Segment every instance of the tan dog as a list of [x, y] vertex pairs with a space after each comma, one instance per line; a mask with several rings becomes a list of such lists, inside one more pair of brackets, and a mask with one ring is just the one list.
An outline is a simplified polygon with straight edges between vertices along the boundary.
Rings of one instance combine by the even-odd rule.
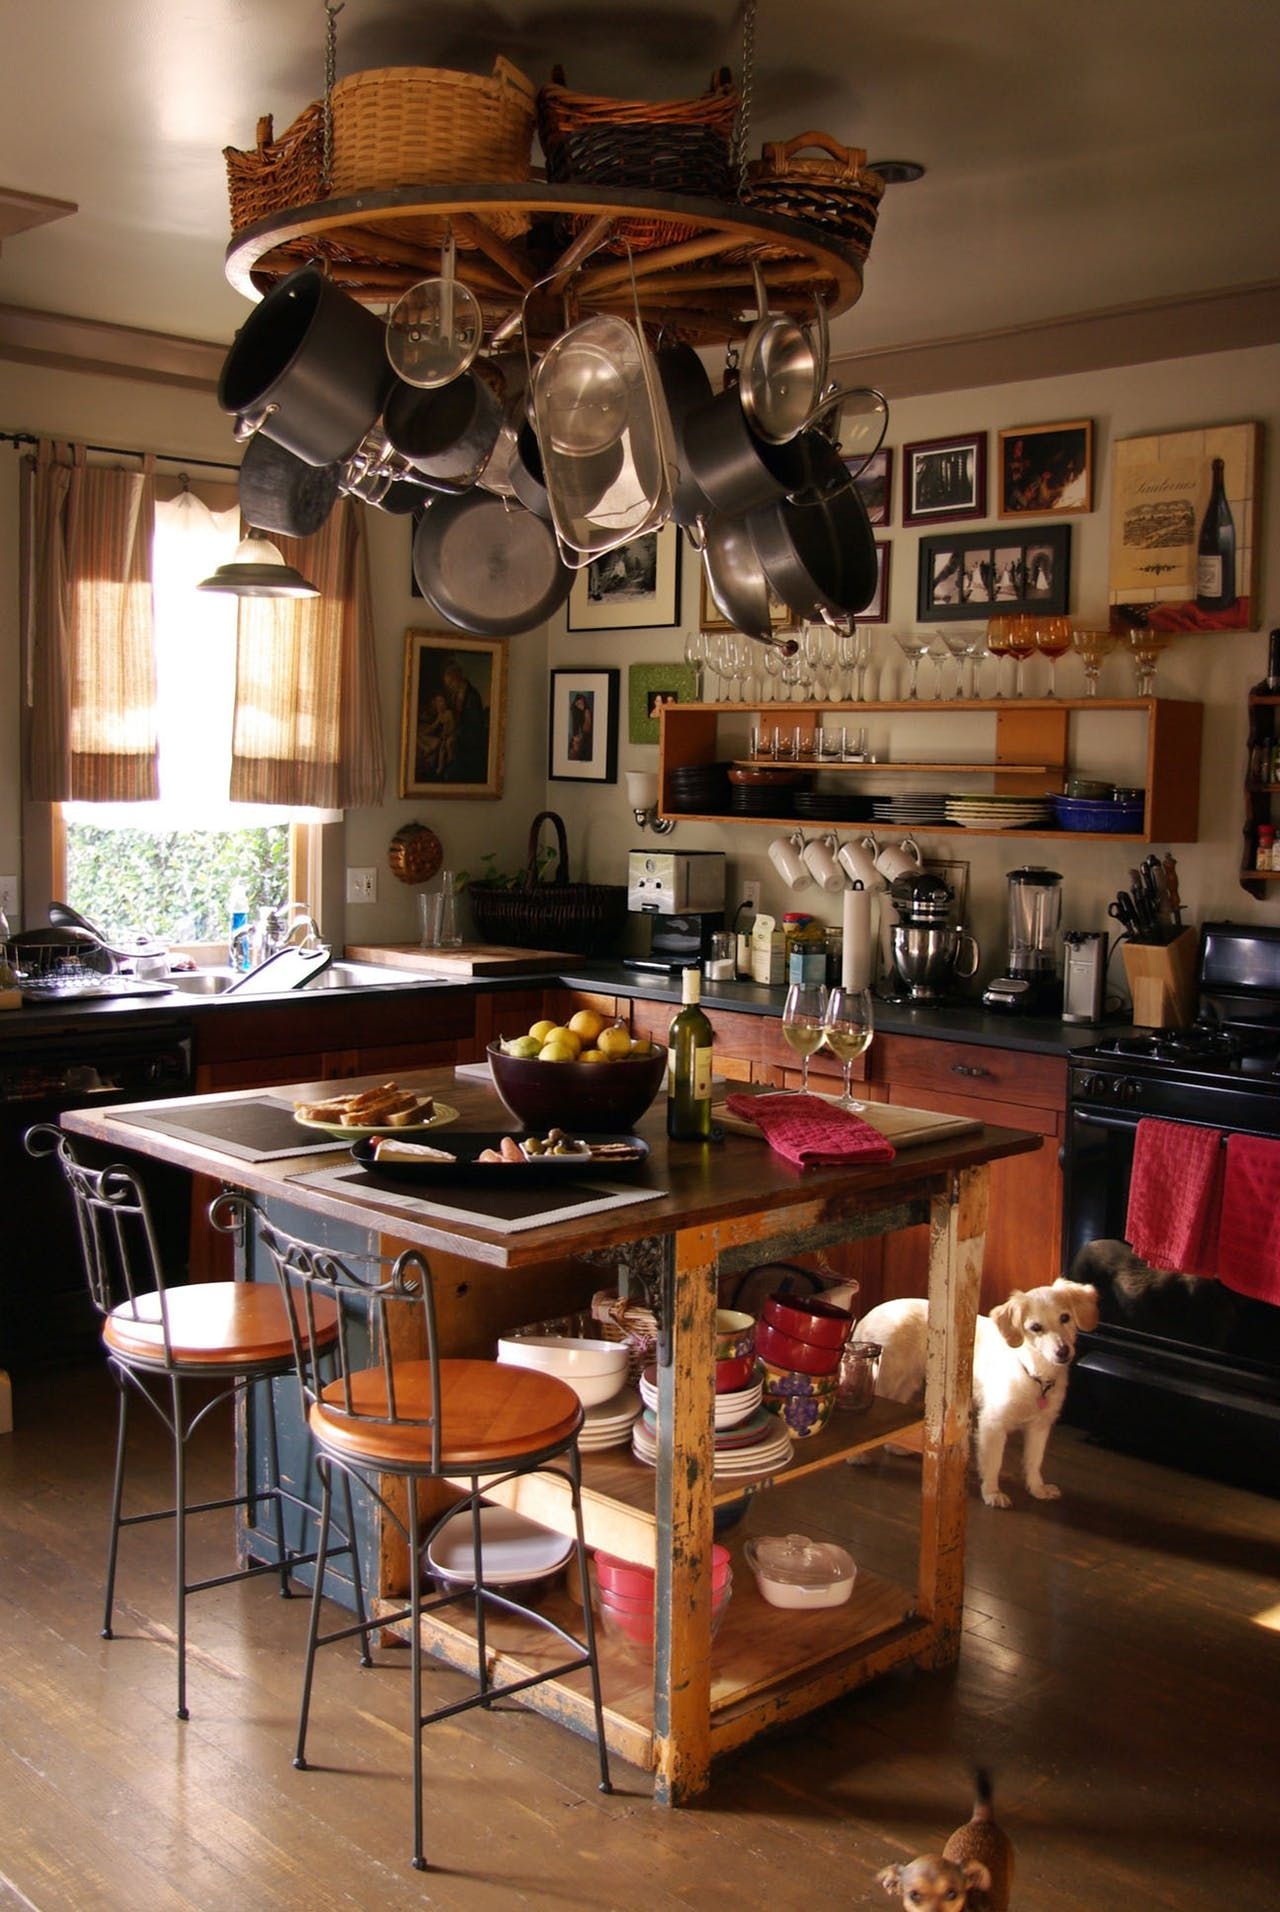
[[[1061, 1279], [1050, 1285], [1013, 1293], [989, 1315], [977, 1319], [974, 1358], [974, 1398], [977, 1456], [983, 1501], [993, 1507], [1009, 1507], [1010, 1499], [1000, 1490], [999, 1479], [1007, 1436], [1021, 1429], [1024, 1439], [1024, 1476], [1028, 1490], [1036, 1499], [1057, 1499], [1061, 1490], [1043, 1479], [1042, 1470], [1048, 1437], [1064, 1405], [1069, 1370], [1080, 1329], [1091, 1330], [1098, 1322], [1097, 1290], [1091, 1285]], [[877, 1342], [883, 1349], [877, 1380], [877, 1395], [909, 1405], [923, 1395], [928, 1304], [924, 1300], [904, 1299], [880, 1304], [857, 1325], [856, 1339]]]
[[1009, 1912], [1015, 1858], [1010, 1840], [993, 1818], [991, 1782], [982, 1770], [976, 1775], [976, 1799], [971, 1819], [948, 1838], [941, 1857], [921, 1856], [908, 1864], [888, 1866], [877, 1877], [884, 1890], [914, 1912]]

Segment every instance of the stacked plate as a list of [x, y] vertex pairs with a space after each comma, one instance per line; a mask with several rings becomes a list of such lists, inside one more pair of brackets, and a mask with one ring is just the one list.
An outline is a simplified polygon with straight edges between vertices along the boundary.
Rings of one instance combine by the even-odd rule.
[[727, 761], [674, 767], [668, 774], [671, 810], [687, 813], [723, 813], [727, 807], [729, 791], [727, 776], [729, 766]]
[[606, 1401], [586, 1410], [584, 1425], [577, 1438], [580, 1452], [598, 1451], [626, 1444], [630, 1440], [633, 1426], [642, 1408], [641, 1398], [635, 1389], [628, 1386]]
[[947, 807], [951, 799], [943, 792], [917, 792], [874, 798], [872, 812], [873, 820], [886, 822], [897, 825], [922, 827], [932, 824], [943, 824], [947, 819]]
[[794, 813], [799, 818], [829, 823], [870, 821], [873, 814], [873, 799], [867, 796], [826, 790], [803, 790], [792, 793], [792, 805]]
[[962, 798], [952, 797], [947, 800], [946, 819], [967, 828], [989, 830], [1005, 830], [1053, 821], [1052, 799], [1048, 798], [990, 795]]
[[793, 814], [792, 799], [795, 793], [809, 788], [812, 782], [812, 773], [795, 767], [736, 763], [728, 771], [731, 813], [743, 815], [786, 816]]
[[[718, 1393], [715, 1398], [715, 1426], [717, 1433], [733, 1429], [751, 1418], [760, 1406], [763, 1396], [763, 1378], [758, 1375], [753, 1381], [741, 1389], [732, 1392]], [[645, 1369], [640, 1378], [639, 1391], [645, 1408], [650, 1415], [656, 1416], [658, 1403], [658, 1387], [655, 1368], [651, 1366]]]
[[[791, 1461], [794, 1449], [787, 1429], [760, 1407], [748, 1420], [733, 1428], [717, 1432], [714, 1439], [713, 1475], [717, 1479], [775, 1473]], [[647, 1408], [642, 1418], [636, 1422], [632, 1434], [632, 1451], [646, 1465], [655, 1466], [657, 1458], [656, 1416]]]
[[[485, 1584], [495, 1587], [510, 1587], [550, 1578], [562, 1569], [573, 1550], [573, 1540], [549, 1530], [510, 1509], [490, 1504], [480, 1510], [482, 1558]], [[464, 1509], [441, 1524], [423, 1550], [423, 1565], [442, 1581], [471, 1584], [473, 1576], [472, 1529], [469, 1510]]]

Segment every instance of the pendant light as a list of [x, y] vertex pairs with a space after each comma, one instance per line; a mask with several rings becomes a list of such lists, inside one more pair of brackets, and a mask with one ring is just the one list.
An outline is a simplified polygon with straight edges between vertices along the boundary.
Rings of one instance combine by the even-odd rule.
[[301, 599], [320, 596], [320, 590], [287, 562], [277, 547], [259, 532], [251, 530], [238, 545], [231, 559], [198, 585], [198, 589], [248, 597]]

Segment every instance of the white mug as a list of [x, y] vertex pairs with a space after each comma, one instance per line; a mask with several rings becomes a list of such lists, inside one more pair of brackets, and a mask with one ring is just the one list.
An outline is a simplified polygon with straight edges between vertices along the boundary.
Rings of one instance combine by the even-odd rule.
[[812, 839], [805, 843], [802, 853], [803, 860], [813, 878], [824, 891], [835, 893], [843, 891], [845, 884], [844, 875], [834, 853], [836, 840], [833, 834], [822, 838]]
[[905, 837], [897, 848], [889, 846], [882, 850], [876, 858], [876, 867], [888, 883], [892, 884], [897, 878], [921, 869], [923, 860], [919, 847], [913, 838]]
[[768, 846], [768, 854], [778, 873], [791, 890], [800, 891], [810, 887], [811, 875], [802, 857], [803, 839], [797, 836], [775, 838]]
[[869, 835], [842, 844], [837, 852], [837, 861], [851, 882], [869, 891], [876, 891], [883, 887], [882, 880], [877, 867], [878, 845], [874, 837]]

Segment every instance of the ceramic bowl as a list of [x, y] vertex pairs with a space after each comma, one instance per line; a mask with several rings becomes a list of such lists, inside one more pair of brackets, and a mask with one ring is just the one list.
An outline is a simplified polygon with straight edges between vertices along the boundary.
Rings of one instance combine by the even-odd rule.
[[768, 1296], [762, 1306], [761, 1314], [764, 1321], [790, 1335], [814, 1345], [829, 1348], [842, 1348], [849, 1338], [854, 1325], [853, 1316], [847, 1311], [815, 1297], [802, 1299], [780, 1294]]
[[[654, 1630], [654, 1610], [652, 1600], [641, 1602], [627, 1600], [623, 1596], [611, 1594], [602, 1588], [599, 1593], [599, 1610], [605, 1633], [645, 1648], [652, 1647]], [[732, 1582], [730, 1578], [719, 1593], [713, 1595], [711, 1609], [711, 1638], [717, 1634], [732, 1595]]]
[[809, 1609], [836, 1606], [849, 1601], [858, 1569], [846, 1550], [832, 1543], [812, 1541], [801, 1535], [752, 1537], [743, 1549], [763, 1598], [771, 1605], [791, 1609]]
[[717, 1394], [732, 1393], [748, 1386], [754, 1377], [756, 1361], [753, 1353], [717, 1361], [715, 1367], [715, 1390]]
[[716, 1313], [714, 1355], [717, 1360], [738, 1358], [754, 1352], [755, 1317], [742, 1311], [719, 1309]]
[[801, 1395], [797, 1394], [765, 1395], [762, 1404], [783, 1422], [794, 1438], [805, 1438], [821, 1431], [830, 1421], [836, 1402], [836, 1394], [832, 1392], [821, 1395]]
[[534, 1335], [515, 1335], [498, 1341], [498, 1358], [500, 1362], [536, 1370], [556, 1376], [574, 1389], [585, 1408], [608, 1401], [622, 1389], [626, 1379], [629, 1355], [625, 1344], [589, 1339]]
[[761, 1363], [766, 1396], [794, 1395], [812, 1397], [820, 1397], [838, 1392], [839, 1371], [826, 1375], [812, 1375], [769, 1363]]
[[[594, 1556], [596, 1582], [600, 1590], [625, 1599], [643, 1600], [653, 1605], [655, 1582], [655, 1570], [598, 1551]], [[713, 1595], [718, 1593], [731, 1579], [731, 1556], [727, 1548], [714, 1544], [712, 1552], [711, 1579]]]
[[833, 1375], [838, 1371], [842, 1353], [842, 1347], [819, 1347], [786, 1333], [762, 1319], [756, 1323], [755, 1338], [756, 1350], [762, 1360], [771, 1365], [819, 1376]]
[[537, 1134], [557, 1125], [573, 1134], [611, 1134], [631, 1129], [649, 1108], [662, 1085], [666, 1066], [666, 1048], [656, 1047], [649, 1054], [600, 1063], [552, 1062], [506, 1056], [496, 1043], [488, 1046], [489, 1065], [496, 1090], [512, 1115]]

